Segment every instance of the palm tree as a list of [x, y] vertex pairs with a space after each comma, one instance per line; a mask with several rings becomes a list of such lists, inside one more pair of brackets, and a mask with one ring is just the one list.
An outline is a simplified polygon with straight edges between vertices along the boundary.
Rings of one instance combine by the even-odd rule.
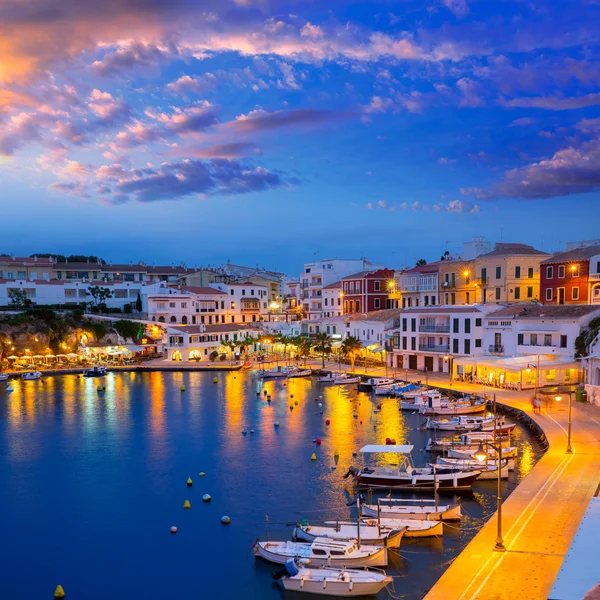
[[329, 334], [325, 332], [317, 333], [315, 338], [316, 342], [315, 349], [322, 354], [322, 368], [326, 367], [325, 366], [325, 354], [329, 354], [331, 351], [331, 346], [332, 340]]
[[232, 340], [221, 341], [221, 345], [229, 349], [230, 353], [230, 364], [231, 364], [234, 351], [237, 344], [238, 343]]
[[363, 348], [362, 344], [359, 339], [353, 336], [347, 336], [343, 341], [340, 349], [343, 355], [350, 360], [351, 366], [351, 371], [354, 371], [354, 367], [356, 359], [362, 352]]
[[309, 357], [313, 347], [313, 343], [309, 338], [301, 337], [296, 344], [298, 348], [298, 355], [304, 359], [304, 365], [306, 368], [306, 361], [308, 357]]

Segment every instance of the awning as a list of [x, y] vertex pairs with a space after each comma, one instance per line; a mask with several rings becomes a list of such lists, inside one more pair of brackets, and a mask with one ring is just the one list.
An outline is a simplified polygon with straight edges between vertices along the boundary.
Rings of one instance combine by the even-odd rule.
[[[529, 368], [536, 369], [538, 364], [538, 355], [523, 355], [525, 356], [502, 357], [480, 357], [476, 358], [458, 357], [454, 358], [454, 364], [493, 368], [494, 369], [502, 369], [512, 371], [521, 371]], [[539, 363], [540, 369], [545, 368], [577, 368], [577, 363], [574, 361], [558, 362], [554, 356], [550, 355], [539, 355]]]
[[370, 444], [372, 445], [367, 445], [360, 449], [360, 453], [385, 453], [406, 454], [410, 454], [415, 446], [411, 445], [384, 445]]

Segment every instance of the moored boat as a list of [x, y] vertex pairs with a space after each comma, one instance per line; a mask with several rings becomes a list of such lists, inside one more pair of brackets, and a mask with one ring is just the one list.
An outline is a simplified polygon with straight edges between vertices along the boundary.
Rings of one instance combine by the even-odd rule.
[[[454, 467], [466, 471], [470, 469], [481, 471], [478, 480], [497, 480], [498, 470], [497, 461], [493, 461], [481, 462], [475, 459], [468, 459], [438, 458], [437, 465]], [[509, 475], [509, 471], [511, 470], [509, 461], [515, 462], [513, 459], [502, 459], [501, 478], [506, 479]]]
[[22, 379], [27, 380], [36, 380], [41, 378], [42, 377], [42, 373], [38, 371], [34, 371], [36, 372], [29, 372], [25, 373], [22, 375]]
[[6, 373], [0, 373], [0, 381], [7, 381], [9, 377], [10, 376]]
[[311, 542], [319, 538], [324, 538], [338, 540], [352, 540], [359, 539], [366, 544], [374, 546], [383, 546], [396, 549], [400, 547], [401, 540], [407, 527], [401, 527], [397, 529], [393, 529], [386, 526], [368, 525], [361, 525], [359, 526], [355, 523], [334, 523], [333, 526], [321, 526], [299, 525], [294, 528], [293, 535], [293, 539]]
[[388, 576], [383, 572], [364, 570], [325, 568], [316, 569], [311, 566], [306, 566], [292, 558], [285, 561], [285, 573], [274, 573], [273, 577], [280, 582], [284, 589], [288, 591], [301, 592], [318, 595], [338, 597], [360, 597], [376, 595], [392, 582], [393, 578]]
[[[404, 533], [403, 537], [408, 538], [436, 537], [443, 535], [443, 522], [440, 520], [425, 520], [394, 518], [361, 517], [361, 522], [366, 526], [371, 526], [375, 527], [379, 524], [381, 527], [385, 527], [393, 530], [406, 529]], [[326, 525], [338, 524], [338, 522], [330, 521], [325, 521]], [[339, 522], [339, 525], [352, 524], [348, 522]]]
[[83, 374], [86, 377], [101, 377], [107, 375], [107, 371], [106, 367], [99, 366], [95, 366], [90, 369], [84, 371]]
[[380, 514], [380, 518], [403, 519], [431, 521], [458, 521], [461, 517], [461, 504], [437, 504], [434, 499], [423, 498], [415, 499], [380, 498], [377, 505], [360, 503], [360, 509], [363, 516], [376, 518]]
[[317, 381], [320, 383], [326, 383], [336, 385], [341, 385], [359, 383], [361, 380], [360, 376], [352, 376], [348, 374], [344, 373], [332, 373], [319, 377]]
[[266, 370], [261, 369], [259, 372], [259, 376], [263, 379], [276, 378], [286, 378], [291, 373], [298, 371], [298, 367], [292, 366], [277, 366], [272, 369]]
[[435, 419], [428, 417], [425, 424], [425, 428], [430, 429], [434, 429], [442, 431], [455, 431], [459, 432], [468, 431], [480, 430], [482, 426], [493, 422], [494, 418], [490, 417], [464, 416], [457, 416], [449, 419]]
[[372, 377], [367, 379], [360, 382], [358, 386], [358, 391], [369, 391], [376, 390], [376, 388], [384, 386], [390, 386], [395, 384], [394, 380], [389, 378], [383, 377]]
[[388, 553], [387, 548], [367, 545], [358, 545], [357, 540], [347, 541], [341, 541], [324, 538], [318, 538], [311, 543], [285, 541], [281, 542], [268, 541], [258, 542], [254, 545], [254, 554], [272, 563], [284, 564], [288, 558], [309, 559], [311, 565], [317, 567], [322, 566], [345, 567], [386, 567], [388, 563]]
[[305, 369], [307, 370], [298, 370], [289, 372], [287, 375], [288, 378], [297, 378], [310, 376], [313, 372], [309, 369]]

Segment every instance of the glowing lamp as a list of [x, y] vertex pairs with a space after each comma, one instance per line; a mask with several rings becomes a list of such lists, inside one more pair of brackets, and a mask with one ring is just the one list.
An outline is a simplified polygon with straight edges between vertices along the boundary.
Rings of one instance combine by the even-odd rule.
[[555, 398], [556, 401], [559, 402], [563, 400], [561, 399], [563, 399], [561, 395], [556, 395]]
[[476, 459], [480, 462], [482, 462], [486, 459], [487, 455], [487, 454], [483, 447], [482, 442], [480, 442], [477, 450], [474, 455]]

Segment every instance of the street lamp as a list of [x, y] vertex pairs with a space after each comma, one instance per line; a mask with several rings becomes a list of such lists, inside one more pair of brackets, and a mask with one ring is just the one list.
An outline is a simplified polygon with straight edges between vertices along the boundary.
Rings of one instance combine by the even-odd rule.
[[448, 361], [449, 365], [449, 386], [452, 386], [453, 368], [453, 358], [452, 354], [447, 354], [443, 357], [445, 361]]
[[[571, 421], [572, 399], [572, 391], [566, 391], [569, 397], [568, 408], [568, 421], [567, 442], [567, 446], [566, 453], [572, 454], [571, 437]], [[561, 395], [556, 395], [555, 398], [556, 401], [559, 402], [563, 399]]]

